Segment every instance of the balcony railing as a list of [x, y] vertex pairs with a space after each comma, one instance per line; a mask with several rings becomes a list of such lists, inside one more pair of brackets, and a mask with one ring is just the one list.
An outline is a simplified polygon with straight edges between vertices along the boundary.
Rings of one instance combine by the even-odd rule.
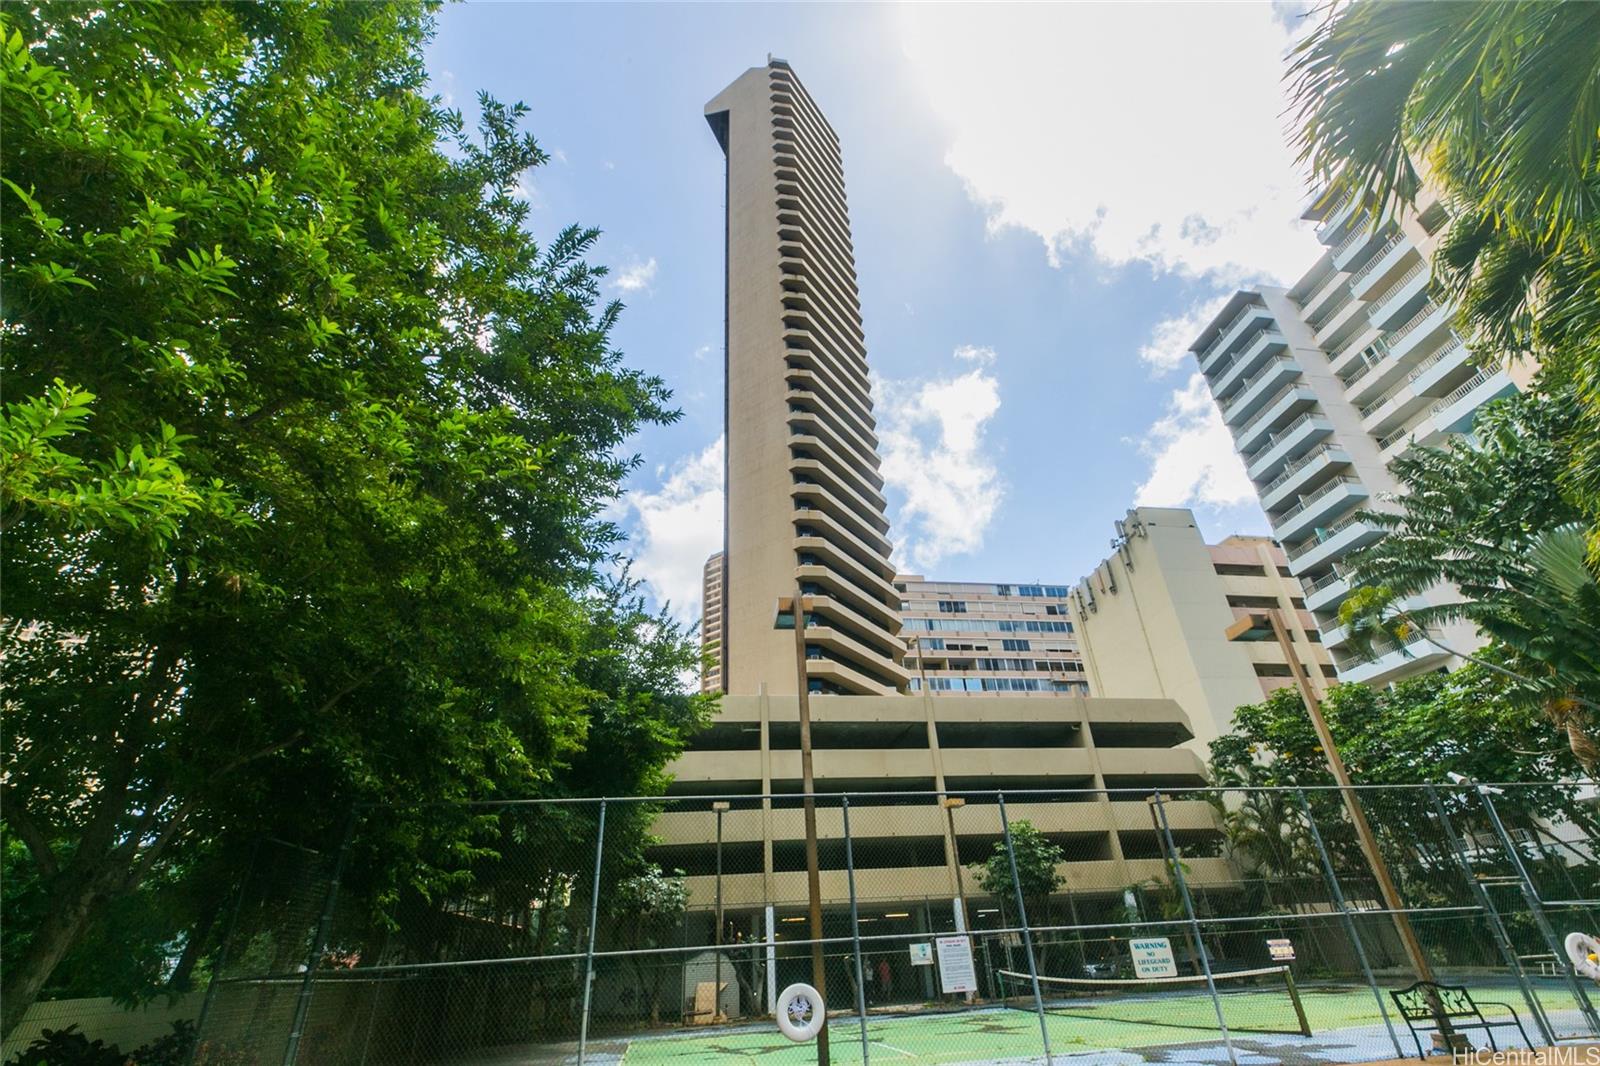
[[1388, 335], [1388, 342], [1391, 347], [1396, 345], [1431, 315], [1439, 309], [1440, 305], [1430, 298], [1423, 306], [1411, 319]]
[[1377, 250], [1363, 267], [1352, 275], [1350, 283], [1352, 289], [1357, 288], [1379, 265], [1387, 254], [1400, 244], [1403, 239], [1403, 234], [1396, 234]]
[[1353, 296], [1347, 286], [1341, 291], [1341, 295], [1323, 309], [1316, 317], [1307, 321], [1314, 332], [1320, 332], [1324, 325], [1352, 302]]
[[1287, 466], [1274, 480], [1260, 490], [1260, 496], [1265, 498], [1297, 472], [1322, 456], [1334, 451], [1339, 446], [1330, 443], [1321, 445]]
[[1337, 582], [1345, 579], [1344, 575], [1335, 567], [1326, 575], [1313, 581], [1306, 578], [1301, 579], [1302, 587], [1307, 595], [1313, 594]]
[[1363, 420], [1369, 418], [1380, 409], [1398, 397], [1408, 389], [1409, 380], [1386, 392], [1382, 396], [1360, 408], [1360, 414]]
[[1298, 558], [1348, 528], [1367, 519], [1368, 513], [1364, 508], [1329, 526], [1318, 530], [1309, 538], [1295, 545], [1286, 547], [1286, 555], [1291, 559]]
[[1264, 309], [1261, 305], [1253, 304], [1246, 304], [1237, 315], [1218, 331], [1217, 335], [1201, 354], [1199, 359], [1202, 363], [1213, 354], [1217, 346], [1244, 318], [1253, 313]]
[[1441, 361], [1462, 349], [1464, 345], [1459, 336], [1452, 336], [1452, 339], [1437, 351], [1426, 358], [1408, 373], [1407, 381], [1412, 382]]
[[1278, 442], [1285, 438], [1304, 424], [1308, 423], [1320, 413], [1314, 410], [1303, 414], [1275, 433], [1267, 437], [1259, 447], [1247, 455], [1247, 462], [1253, 462]]
[[1280, 357], [1271, 360], [1255, 373], [1241, 383], [1235, 393], [1223, 403], [1222, 409], [1225, 414], [1233, 410], [1239, 401], [1252, 386], [1280, 366], [1288, 366], [1292, 365], [1291, 361]]
[[1406, 271], [1402, 276], [1379, 295], [1371, 298], [1368, 302], [1375, 307], [1380, 306], [1422, 272], [1426, 267], [1426, 262], [1420, 261]]
[[1277, 520], [1279, 524], [1289, 521], [1326, 496], [1332, 493], [1342, 485], [1360, 484], [1359, 478], [1349, 475], [1340, 475], [1308, 495], [1302, 498], [1298, 504], [1282, 515]]
[[1498, 372], [1496, 368], [1485, 368], [1433, 405], [1431, 409], [1431, 413], [1436, 413], [1458, 402], [1479, 386], [1486, 382]]
[[1300, 385], [1296, 382], [1291, 382], [1274, 395], [1262, 405], [1262, 412], [1238, 433], [1240, 438], [1247, 439], [1251, 436], [1263, 425], [1269, 422], [1273, 416], [1272, 407], [1293, 393]]
[[1378, 439], [1378, 445], [1380, 452], [1388, 450], [1392, 446], [1414, 432], [1420, 423], [1402, 427]]
[[1325, 221], [1317, 227], [1316, 234], [1319, 239], [1326, 232], [1331, 228], [1331, 223], [1339, 218], [1351, 203], [1352, 197], [1347, 196], [1325, 215]]
[[1335, 248], [1332, 254], [1332, 259], [1336, 260], [1352, 247], [1360, 241], [1371, 236], [1370, 230], [1366, 227], [1358, 227], [1343, 239], [1339, 245]]

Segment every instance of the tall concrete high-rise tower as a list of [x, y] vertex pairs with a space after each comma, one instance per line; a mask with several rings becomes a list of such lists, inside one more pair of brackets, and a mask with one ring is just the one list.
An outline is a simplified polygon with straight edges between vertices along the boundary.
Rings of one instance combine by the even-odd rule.
[[721, 627], [722, 691], [733, 694], [796, 692], [798, 670], [793, 630], [778, 628], [778, 601], [802, 589], [810, 609], [806, 634], [806, 674], [813, 693], [889, 695], [906, 690], [899, 612], [878, 456], [838, 137], [786, 62], [775, 60], [746, 72], [705, 107], [707, 119], [726, 155], [726, 516]]

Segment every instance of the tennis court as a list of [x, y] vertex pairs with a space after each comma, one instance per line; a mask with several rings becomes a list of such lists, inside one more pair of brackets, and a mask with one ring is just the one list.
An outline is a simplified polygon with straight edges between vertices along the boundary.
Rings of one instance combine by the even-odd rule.
[[[1225, 1062], [1211, 997], [1203, 990], [1154, 996], [1047, 1000], [1045, 1018], [1054, 1059], [1102, 1063], [1172, 1062]], [[1225, 1017], [1240, 1028], [1234, 1040], [1243, 1061], [1285, 1063], [1335, 1063], [1367, 1061], [1393, 1049], [1370, 990], [1362, 986], [1312, 984], [1299, 989], [1312, 1037], [1282, 1031], [1287, 1004], [1282, 997], [1241, 997], [1225, 1004]], [[896, 1015], [868, 1014], [867, 1033], [872, 1062], [946, 1066], [1043, 1062], [1039, 1017], [1029, 1008], [987, 1007], [964, 1011]], [[789, 1042], [769, 1023], [701, 1033], [633, 1038], [620, 1057], [621, 1066], [688, 1066], [695, 1063], [760, 1063], [769, 1066], [815, 1062], [815, 1048]], [[832, 1061], [841, 1064], [862, 1062], [859, 1022], [854, 1016], [830, 1019]], [[1510, 1002], [1527, 1018], [1514, 987], [1484, 984], [1471, 986], [1474, 996]], [[1552, 1011], [1576, 1010], [1570, 995], [1552, 987], [1541, 989], [1541, 998]], [[1514, 1030], [1497, 1030], [1502, 1046], [1514, 1042]], [[1169, 1048], [1171, 1055], [1145, 1054]]]

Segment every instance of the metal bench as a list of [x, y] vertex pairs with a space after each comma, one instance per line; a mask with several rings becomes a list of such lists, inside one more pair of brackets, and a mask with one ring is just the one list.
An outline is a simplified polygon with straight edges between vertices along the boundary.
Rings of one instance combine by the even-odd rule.
[[1389, 992], [1410, 1031], [1420, 1058], [1427, 1057], [1419, 1035], [1435, 1025], [1438, 1014], [1431, 1000], [1436, 997], [1441, 1011], [1455, 1030], [1482, 1030], [1494, 1051], [1499, 1050], [1494, 1038], [1493, 1027], [1515, 1025], [1526, 1047], [1533, 1047], [1516, 1011], [1509, 1004], [1496, 1001], [1483, 1001], [1481, 1006], [1498, 1007], [1510, 1013], [1510, 1020], [1491, 1021], [1481, 1012], [1480, 1005], [1465, 987], [1418, 981], [1404, 989]]

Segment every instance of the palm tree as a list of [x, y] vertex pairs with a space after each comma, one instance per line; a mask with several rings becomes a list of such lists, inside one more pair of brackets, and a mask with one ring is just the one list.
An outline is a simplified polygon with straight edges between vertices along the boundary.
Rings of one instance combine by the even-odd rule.
[[1435, 183], [1453, 217], [1436, 253], [1434, 275], [1460, 308], [1459, 328], [1477, 351], [1510, 360], [1531, 352], [1555, 377], [1576, 386], [1579, 405], [1572, 430], [1576, 444], [1566, 476], [1595, 531], [1590, 550], [1600, 560], [1600, 3], [1528, 0], [1476, 3], [1369, 0], [1361, 3], [1334, 3], [1295, 51], [1290, 71], [1302, 159], [1325, 186], [1329, 203], [1353, 194], [1377, 222], [1389, 205], [1413, 202], [1425, 180]]

